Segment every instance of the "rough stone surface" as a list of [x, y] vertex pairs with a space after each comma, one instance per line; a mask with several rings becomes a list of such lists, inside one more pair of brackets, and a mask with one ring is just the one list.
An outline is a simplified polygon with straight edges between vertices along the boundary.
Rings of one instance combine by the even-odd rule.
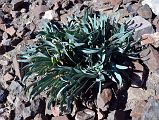
[[144, 56], [143, 59], [144, 63], [148, 66], [150, 72], [153, 72], [159, 69], [159, 60], [158, 62], [159, 57], [159, 53], [157, 49], [155, 49], [151, 44], [148, 48], [141, 52], [141, 55]]
[[154, 33], [154, 30], [151, 23], [146, 20], [140, 16], [136, 16], [132, 18], [131, 21], [135, 23], [131, 25], [130, 24], [129, 28], [135, 28], [135, 32], [133, 37], [135, 38], [133, 39], [137, 39], [142, 38], [140, 37], [144, 34], [150, 33]]
[[70, 120], [66, 117], [68, 116], [61, 116], [57, 117], [53, 117], [52, 120]]
[[159, 6], [159, 1], [157, 0], [143, 0], [142, 3], [142, 5], [146, 5], [144, 4], [150, 5], [148, 6], [152, 9], [153, 13], [159, 16], [159, 8], [158, 10]]
[[158, 48], [159, 46], [159, 32], [156, 32], [152, 34], [146, 34], [142, 35], [142, 38], [141, 45], [153, 44], [151, 45], [155, 46], [155, 48]]
[[144, 111], [142, 115], [141, 116], [141, 120], [158, 120], [159, 118], [159, 100], [157, 99], [150, 98], [147, 103], [144, 109]]
[[79, 111], [77, 112], [75, 118], [75, 120], [94, 120], [95, 118], [95, 112], [89, 109], [85, 109], [81, 111]]
[[152, 12], [150, 8], [146, 3], [145, 5], [140, 7], [137, 12], [140, 16], [146, 19], [151, 19], [152, 17]]
[[101, 91], [103, 92], [99, 95], [98, 94], [97, 100], [97, 104], [98, 108], [102, 110], [102, 111], [106, 111], [108, 108], [108, 101], [109, 103], [112, 97], [112, 91], [109, 89], [105, 89]]

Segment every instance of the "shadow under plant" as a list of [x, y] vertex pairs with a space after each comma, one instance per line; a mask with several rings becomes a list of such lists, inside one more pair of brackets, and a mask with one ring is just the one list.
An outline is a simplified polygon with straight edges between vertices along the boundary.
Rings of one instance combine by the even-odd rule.
[[[54, 22], [50, 22], [45, 24], [41, 31], [39, 31], [37, 36], [38, 40], [36, 44], [31, 46], [20, 56], [21, 58], [20, 62], [25, 62], [29, 64], [25, 67], [27, 72], [22, 80], [27, 80], [30, 76], [34, 76], [34, 82], [25, 88], [27, 93], [31, 88], [30, 98], [33, 99], [42, 92], [46, 90], [49, 100], [48, 107], [60, 107], [60, 115], [69, 114], [73, 118], [78, 119], [82, 113], [79, 111], [86, 109], [86, 114], [89, 110], [96, 116], [88, 116], [92, 119], [103, 119], [108, 117], [108, 113], [113, 110], [117, 110], [115, 114], [116, 118], [124, 120], [125, 119], [131, 119], [130, 114], [131, 110], [124, 111], [127, 100], [127, 91], [133, 82], [133, 86], [145, 88], [145, 84], [147, 77], [143, 74], [141, 81], [134, 83], [133, 79], [135, 72], [143, 72], [137, 70], [135, 65], [136, 63], [142, 65], [144, 69], [144, 73], [149, 70], [142, 62], [140, 56], [140, 52], [144, 48], [140, 45], [140, 41], [133, 40], [132, 36], [134, 29], [127, 28], [129, 25], [125, 23], [118, 23], [118, 21], [113, 18], [98, 14], [88, 14], [87, 9], [82, 18], [74, 17], [68, 19], [68, 24], [58, 24]], [[88, 119], [87, 117], [82, 119]]]

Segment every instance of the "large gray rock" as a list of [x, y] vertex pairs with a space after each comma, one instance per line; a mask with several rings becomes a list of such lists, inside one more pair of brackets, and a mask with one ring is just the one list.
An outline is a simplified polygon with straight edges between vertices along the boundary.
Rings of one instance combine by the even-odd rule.
[[159, 120], [159, 100], [157, 99], [150, 98], [152, 99], [148, 100], [148, 102], [145, 107], [144, 111], [142, 115], [141, 120]]
[[153, 27], [151, 23], [140, 16], [136, 16], [132, 18], [131, 21], [133, 24], [129, 25], [129, 28], [132, 29], [134, 28], [135, 29], [134, 36], [133, 34], [134, 39], [138, 39], [144, 34], [150, 33], [154, 33], [154, 31]]

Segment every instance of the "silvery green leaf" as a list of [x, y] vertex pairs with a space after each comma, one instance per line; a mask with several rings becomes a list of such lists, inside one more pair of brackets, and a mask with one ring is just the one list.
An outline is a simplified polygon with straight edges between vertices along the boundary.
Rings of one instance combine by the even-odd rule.
[[120, 86], [122, 85], [122, 78], [120, 74], [116, 72], [114, 72], [114, 74], [116, 78], [117, 79]]
[[94, 49], [96, 48], [92, 49], [86, 49], [82, 50], [83, 53], [90, 54], [96, 53], [100, 51], [100, 49]]
[[115, 64], [116, 68], [121, 69], [128, 69], [128, 67], [126, 66], [116, 64], [116, 66]]

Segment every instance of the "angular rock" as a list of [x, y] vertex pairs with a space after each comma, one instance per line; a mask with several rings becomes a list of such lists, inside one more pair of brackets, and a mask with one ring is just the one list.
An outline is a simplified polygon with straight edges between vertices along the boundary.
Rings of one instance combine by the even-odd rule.
[[22, 92], [23, 88], [18, 82], [14, 81], [12, 81], [8, 89], [8, 90], [12, 92], [12, 96], [13, 95], [17, 96], [18, 95]]
[[142, 38], [141, 45], [145, 45], [152, 44], [154, 46], [156, 47], [154, 48], [158, 48], [159, 46], [159, 32], [155, 32], [157, 33], [150, 34], [146, 34], [142, 35]]
[[146, 4], [145, 5], [140, 7], [137, 12], [139, 16], [140, 16], [146, 19], [151, 19], [152, 17], [152, 12], [150, 7]]
[[3, 40], [7, 40], [9, 36], [8, 35], [6, 32], [3, 32]]
[[6, 39], [2, 40], [1, 44], [5, 46], [10, 46], [11, 44], [11, 39], [7, 39], [5, 40]]
[[0, 30], [5, 31], [6, 27], [6, 25], [4, 24], [0, 24]]
[[6, 60], [0, 60], [0, 65], [1, 65], [5, 66], [8, 65], [8, 61]]
[[102, 110], [102, 111], [106, 111], [108, 108], [108, 104], [110, 101], [112, 97], [112, 93], [111, 89], [103, 89], [101, 94], [99, 96], [98, 94], [97, 100], [97, 104], [98, 108]]
[[142, 5], [146, 5], [145, 4], [149, 5], [149, 6], [152, 10], [155, 15], [159, 16], [159, 8], [158, 10], [159, 6], [159, 1], [157, 0], [143, 0], [142, 3]]
[[9, 81], [14, 79], [14, 78], [10, 73], [6, 73], [3, 77], [4, 82], [5, 81]]
[[6, 4], [3, 4], [2, 9], [5, 13], [10, 13], [12, 9], [12, 4], [8, 3], [4, 3]]
[[[70, 120], [66, 117], [68, 116], [61, 116], [57, 117], [53, 117], [52, 120]], [[83, 118], [83, 120], [84, 120], [84, 119]]]
[[42, 13], [43, 13], [48, 10], [50, 9], [45, 5], [38, 5], [40, 6], [36, 6], [35, 9], [34, 7], [32, 11], [33, 15], [33, 16], [37, 17], [38, 20], [42, 15]]
[[4, 31], [6, 32], [11, 36], [13, 36], [14, 35], [16, 31], [14, 27], [12, 26], [8, 28]]
[[151, 34], [149, 33], [154, 33], [154, 30], [152, 24], [140, 16], [136, 16], [132, 18], [131, 21], [131, 22], [134, 24], [130, 25], [129, 26], [130, 29], [135, 28], [135, 31], [133, 36], [135, 40], [136, 39], [137, 40], [138, 39], [144, 34], [149, 34], [147, 33]]
[[95, 112], [89, 109], [85, 109], [81, 111], [79, 111], [77, 112], [75, 118], [75, 120], [94, 120], [95, 118]]
[[131, 113], [132, 119], [136, 119], [137, 120], [141, 119], [142, 113], [143, 115], [145, 104], [146, 106], [146, 101], [142, 100], [136, 103], [134, 108]]
[[159, 117], [159, 100], [157, 99], [150, 98], [145, 106], [143, 114], [141, 116], [141, 120], [157, 120]]
[[55, 106], [53, 107], [52, 108], [52, 114], [56, 117], [60, 115], [60, 111], [59, 106]]
[[158, 62], [159, 56], [159, 51], [152, 46], [150, 45], [149, 47], [141, 52], [141, 56], [143, 56], [143, 58], [142, 58], [144, 62], [147, 66], [148, 67], [150, 72], [154, 72], [159, 69], [159, 60]]
[[149, 97], [154, 96], [155, 96], [155, 90], [151, 89], [143, 90], [144, 89], [133, 88], [129, 88], [128, 91], [128, 100], [136, 100], [134, 101], [141, 100], [147, 100]]
[[43, 19], [45, 19], [54, 20], [52, 19], [58, 16], [56, 12], [54, 11], [56, 10], [48, 10], [50, 11], [46, 11], [43, 17]]

